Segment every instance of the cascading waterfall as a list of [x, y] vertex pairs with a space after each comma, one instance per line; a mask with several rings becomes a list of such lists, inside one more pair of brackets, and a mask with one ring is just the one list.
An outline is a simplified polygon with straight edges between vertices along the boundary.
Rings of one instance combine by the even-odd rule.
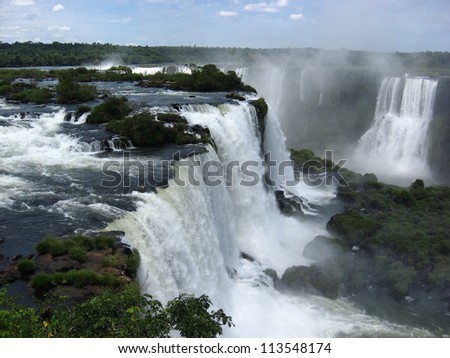
[[430, 175], [426, 161], [427, 155], [427, 133], [429, 124], [432, 119], [434, 101], [438, 80], [424, 78], [385, 78], [382, 83], [379, 90], [373, 126], [361, 137], [356, 150], [355, 160], [363, 170], [375, 171], [386, 180], [392, 180], [396, 181], [409, 180], [419, 177], [429, 179]]
[[[311, 337], [358, 334], [367, 330], [377, 335], [392, 332], [399, 334], [410, 334], [407, 328], [393, 325], [363, 314], [343, 300], [332, 300], [310, 295], [291, 296], [276, 291], [264, 270], [271, 268], [281, 275], [287, 267], [309, 263], [302, 256], [303, 246], [317, 235], [326, 233], [317, 225], [281, 215], [277, 208], [273, 193], [260, 181], [247, 185], [242, 184], [249, 179], [240, 166], [251, 161], [255, 173], [264, 174], [258, 134], [256, 113], [252, 106], [242, 103], [238, 105], [226, 104], [217, 106], [205, 105], [184, 105], [180, 111], [189, 123], [208, 127], [217, 147], [217, 151], [209, 145], [206, 153], [193, 156], [175, 163], [175, 179], [170, 179], [168, 187], [155, 193], [133, 193], [138, 202], [138, 209], [111, 223], [107, 229], [125, 230], [127, 241], [141, 253], [139, 278], [144, 291], [163, 301], [170, 299], [183, 292], [209, 295], [216, 304], [232, 316], [236, 326], [224, 332], [226, 336], [247, 337]], [[213, 179], [222, 179], [220, 167], [227, 174], [225, 180], [207, 185], [204, 173], [214, 173]], [[273, 147], [275, 140], [266, 146], [281, 153], [282, 149]], [[274, 130], [269, 116], [267, 131]], [[225, 170], [231, 164], [233, 170]], [[248, 254], [240, 257], [240, 253]]]

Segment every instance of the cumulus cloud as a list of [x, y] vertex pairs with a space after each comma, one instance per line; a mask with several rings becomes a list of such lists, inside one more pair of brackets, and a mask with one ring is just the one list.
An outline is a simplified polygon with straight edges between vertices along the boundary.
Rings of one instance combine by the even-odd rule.
[[300, 13], [296, 13], [298, 14], [292, 14], [288, 17], [292, 20], [300, 20], [304, 19], [304, 15]]
[[54, 5], [51, 10], [51, 11], [56, 12], [64, 10], [64, 6], [63, 5], [58, 3], [59, 4]]
[[49, 31], [70, 31], [71, 29], [70, 27], [66, 26], [50, 26], [46, 29]]
[[219, 16], [226, 17], [232, 17], [237, 16], [237, 13], [232, 11], [220, 11], [219, 14]]
[[280, 8], [287, 7], [290, 1], [286, 0], [276, 0], [278, 1], [268, 2], [270, 3], [264, 2], [248, 4], [244, 7], [245, 10], [250, 11], [256, 11], [263, 12], [272, 13], [276, 12], [280, 10]]
[[18, 6], [28, 6], [35, 5], [35, 1], [33, 0], [11, 0], [10, 3], [11, 5]]

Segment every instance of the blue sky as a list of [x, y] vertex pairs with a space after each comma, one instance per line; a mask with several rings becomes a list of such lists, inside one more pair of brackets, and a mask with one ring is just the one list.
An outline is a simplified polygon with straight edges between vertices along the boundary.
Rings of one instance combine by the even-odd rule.
[[231, 0], [214, 1], [202, 0], [38, 0], [0, 0], [0, 41], [7, 42], [21, 41], [106, 43], [160, 46], [184, 45], [263, 48], [284, 47], [309, 47], [335, 49], [344, 48], [357, 50], [392, 51], [450, 51], [450, 0]]

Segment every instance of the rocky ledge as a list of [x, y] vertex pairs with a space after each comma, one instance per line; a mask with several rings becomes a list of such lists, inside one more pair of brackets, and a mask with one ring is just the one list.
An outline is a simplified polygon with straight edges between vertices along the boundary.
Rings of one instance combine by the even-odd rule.
[[80, 302], [99, 294], [104, 288], [121, 287], [127, 286], [134, 281], [139, 261], [138, 253], [122, 242], [123, 232], [103, 232], [87, 236], [76, 235], [59, 237], [48, 237], [36, 245], [37, 254], [26, 258], [15, 257], [12, 263], [4, 270], [0, 272], [0, 285], [12, 284], [19, 280], [25, 280], [35, 296], [53, 295], [60, 297], [67, 297], [70, 301]]

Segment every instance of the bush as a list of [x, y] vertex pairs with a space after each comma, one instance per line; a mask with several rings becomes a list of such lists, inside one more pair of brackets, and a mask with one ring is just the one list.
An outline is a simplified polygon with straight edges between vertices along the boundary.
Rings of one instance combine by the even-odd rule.
[[116, 248], [116, 241], [114, 237], [108, 236], [98, 236], [94, 238], [94, 243], [96, 248], [99, 249], [105, 249], [109, 248], [114, 249]]
[[127, 97], [107, 97], [105, 101], [94, 108], [91, 112], [87, 118], [87, 123], [98, 124], [107, 123], [111, 121], [116, 121], [121, 120], [128, 115], [131, 111], [131, 109], [126, 98]]
[[117, 257], [115, 256], [108, 256], [102, 258], [100, 264], [103, 267], [111, 267], [115, 268], [119, 265], [119, 261]]
[[53, 283], [52, 275], [51, 275], [44, 273], [38, 273], [32, 277], [31, 283], [31, 287], [35, 290], [36, 290], [38, 294], [41, 294], [46, 292], [52, 288], [54, 286]]
[[35, 264], [33, 260], [29, 259], [24, 259], [20, 261], [19, 261], [17, 265], [17, 268], [23, 273], [29, 273], [35, 270]]
[[86, 261], [87, 253], [85, 249], [81, 247], [77, 246], [73, 246], [69, 251], [69, 257], [81, 263], [85, 262]]
[[126, 266], [126, 273], [128, 277], [135, 278], [136, 276], [140, 261], [140, 257], [138, 251], [134, 248], [132, 252], [130, 255], [127, 259]]
[[78, 117], [86, 113], [91, 111], [91, 107], [86, 105], [81, 105], [79, 106], [78, 107], [76, 112], [76, 116]]
[[77, 82], [70, 76], [66, 76], [61, 78], [56, 88], [57, 98], [58, 103], [65, 104], [77, 103], [86, 102], [90, 101], [95, 100], [97, 93], [96, 87], [89, 85], [81, 85]]
[[68, 251], [67, 247], [66, 246], [60, 239], [53, 237], [48, 237], [36, 245], [36, 249], [39, 255], [41, 255], [49, 253], [53, 256], [59, 256], [67, 253]]
[[[172, 329], [177, 329], [183, 337], [215, 337], [222, 334], [222, 326], [233, 326], [232, 319], [221, 310], [210, 311], [211, 302], [207, 296], [196, 297], [187, 295], [182, 295], [168, 303], [166, 308], [158, 301], [140, 293], [139, 288], [135, 283], [120, 291], [106, 290], [100, 294], [84, 302], [67, 306], [63, 300], [50, 301], [44, 306], [38, 309], [15, 304], [14, 299], [7, 297], [5, 289], [0, 290], [0, 337], [17, 338], [34, 338], [41, 337], [74, 338], [90, 337], [95, 338], [118, 338], [143, 337], [168, 338]], [[51, 317], [42, 318], [48, 308], [51, 303]]]
[[95, 244], [94, 239], [84, 236], [75, 236], [68, 241], [71, 242], [73, 246], [77, 246], [82, 248], [87, 251], [91, 251], [95, 248]]
[[149, 113], [141, 113], [132, 117], [128, 117], [123, 120], [117, 121], [112, 121], [107, 124], [107, 129], [131, 140], [133, 144], [139, 147], [143, 147], [160, 146], [165, 144], [174, 143], [178, 144], [197, 143], [199, 140], [194, 136], [184, 132], [184, 125], [179, 126], [178, 124], [172, 127], [167, 126], [162, 122], [156, 120], [155, 116]]

